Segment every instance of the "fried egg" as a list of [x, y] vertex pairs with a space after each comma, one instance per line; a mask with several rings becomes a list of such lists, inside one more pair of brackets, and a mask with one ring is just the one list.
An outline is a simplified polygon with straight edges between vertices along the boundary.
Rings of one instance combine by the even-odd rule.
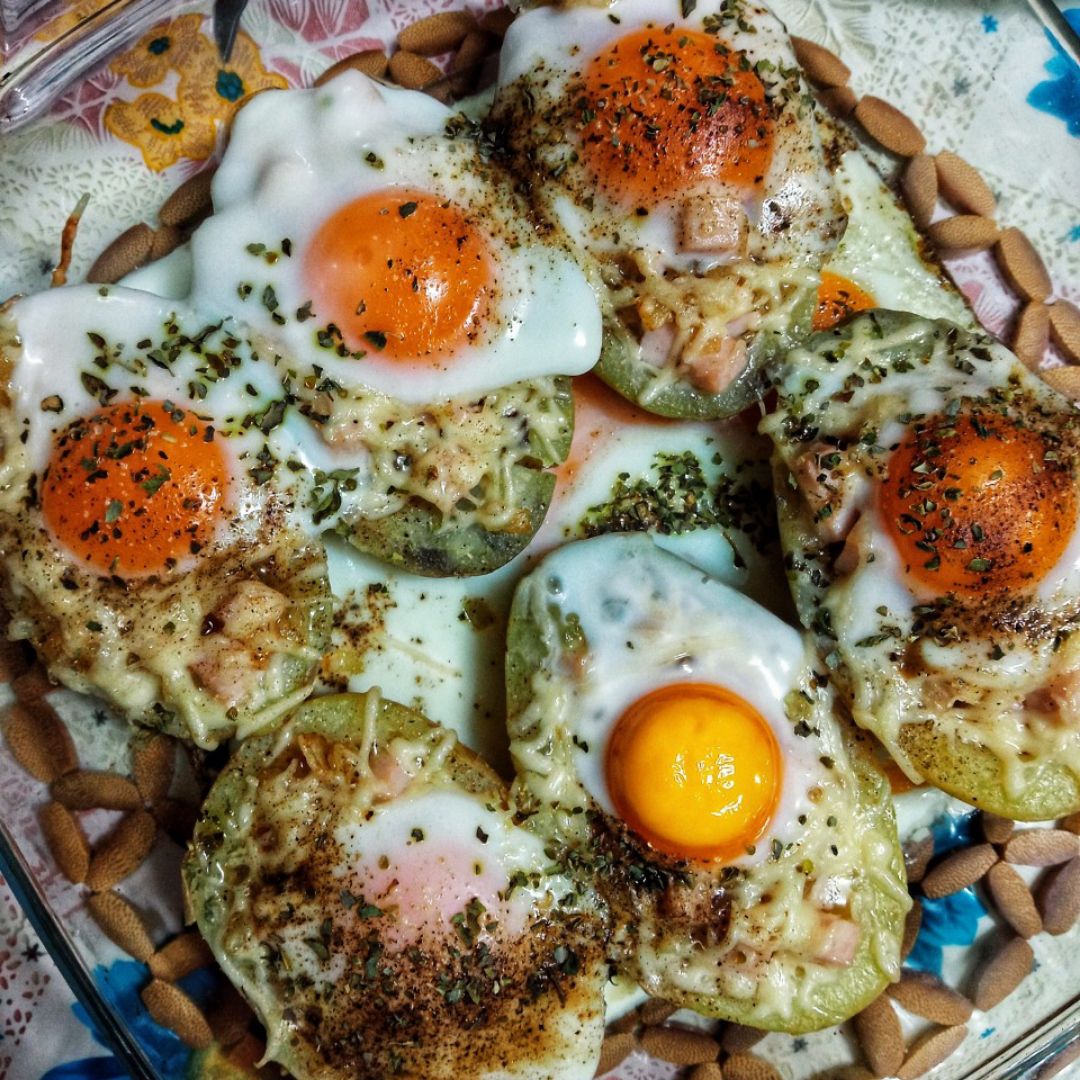
[[257, 1012], [267, 1031], [267, 1055], [297, 1078], [504, 1078], [592, 1080], [603, 1034], [604, 926], [599, 910], [570, 878], [551, 871], [542, 840], [514, 824], [504, 783], [449, 732], [374, 693], [316, 698], [296, 711], [278, 731], [245, 742], [221, 774], [206, 801], [183, 872], [200, 928], [224, 970]]
[[473, 138], [447, 136], [450, 111], [426, 95], [385, 87], [353, 71], [321, 88], [262, 95], [240, 114], [213, 184], [214, 213], [192, 236], [192, 305], [244, 320], [275, 351], [290, 358], [288, 390], [335, 461], [334, 473], [371, 463], [384, 491], [383, 505], [346, 518], [345, 534], [360, 548], [415, 571], [434, 575], [486, 573], [523, 548], [543, 517], [553, 482], [542, 471], [564, 455], [572, 422], [564, 377], [590, 369], [600, 353], [600, 315], [583, 273], [557, 244], [554, 226], [536, 219], [510, 179]]
[[12, 619], [8, 634], [32, 641], [53, 676], [74, 689], [100, 695], [130, 718], [208, 746], [268, 723], [302, 700], [311, 689], [328, 639], [331, 605], [325, 558], [298, 487], [302, 478], [279, 462], [267, 416], [275, 410], [281, 383], [272, 366], [259, 364], [247, 340], [219, 321], [205, 321], [183, 306], [131, 290], [80, 286], [18, 300], [0, 316], [0, 437], [0, 588]]
[[808, 333], [821, 265], [843, 231], [843, 213], [826, 163], [810, 97], [782, 24], [761, 5], [710, 2], [682, 6], [674, 0], [616, 0], [608, 5], [541, 6], [518, 16], [505, 38], [491, 125], [519, 170], [529, 175], [540, 200], [577, 243], [605, 312], [605, 341], [598, 374], [632, 401], [661, 415], [702, 419], [733, 415], [756, 396], [763, 363]]
[[516, 583], [547, 551], [568, 540], [615, 532], [647, 532], [659, 544], [793, 620], [790, 598], [782, 572], [770, 485], [769, 442], [742, 421], [675, 423], [638, 410], [590, 374], [574, 379], [575, 434], [568, 458], [554, 470], [557, 485], [544, 524], [524, 552], [502, 569], [479, 578], [434, 580], [396, 571], [341, 544], [330, 544], [328, 554], [331, 584], [342, 599], [341, 632], [324, 668], [330, 685], [360, 691], [376, 684], [390, 697], [410, 703], [458, 732], [465, 743], [502, 768], [510, 769], [506, 746], [503, 676], [506, 617]]
[[451, 112], [428, 95], [386, 87], [350, 70], [321, 88], [267, 93], [242, 110], [213, 183], [214, 213], [192, 237], [193, 302], [237, 315], [280, 345], [306, 370], [314, 363], [344, 387], [366, 387], [415, 406], [493, 391], [514, 381], [587, 371], [597, 359], [599, 316], [583, 275], [563, 250], [539, 241], [537, 225], [506, 174], [485, 159], [475, 141], [445, 135]]
[[899, 969], [899, 937], [908, 902], [887, 784], [866, 749], [838, 714], [827, 677], [818, 670], [810, 640], [748, 599], [639, 536], [605, 536], [564, 546], [547, 558], [518, 586], [508, 634], [507, 695], [516, 797], [552, 850], [608, 902], [614, 929], [613, 959], [650, 993], [710, 1015], [769, 1029], [797, 1032], [822, 1028], [848, 1017], [874, 998]]
[[931, 782], [959, 798], [1000, 816], [1029, 820], [1055, 818], [1080, 808], [1080, 738], [1075, 693], [1080, 654], [1075, 634], [1080, 587], [1076, 473], [1080, 418], [1072, 405], [1026, 370], [1004, 346], [981, 334], [903, 313], [869, 312], [793, 352], [779, 377], [778, 409], [762, 425], [774, 440], [775, 486], [791, 583], [803, 623], [815, 629], [858, 723], [874, 732], [912, 780]]
[[969, 330], [978, 329], [972, 310], [944, 271], [928, 257], [925, 242], [907, 211], [859, 150], [843, 151], [834, 178], [847, 218], [847, 227], [836, 249], [830, 254], [823, 267], [813, 325], [814, 331], [828, 330], [852, 314], [877, 307], [907, 311], [933, 319], [947, 319]]

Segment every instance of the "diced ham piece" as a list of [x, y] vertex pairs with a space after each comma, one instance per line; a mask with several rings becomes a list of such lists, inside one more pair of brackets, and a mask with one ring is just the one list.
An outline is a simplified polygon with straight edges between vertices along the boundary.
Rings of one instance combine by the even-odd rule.
[[206, 644], [201, 648], [199, 657], [189, 667], [200, 686], [228, 708], [239, 706], [251, 693], [260, 678], [260, 672], [253, 664], [251, 652], [240, 643], [221, 637], [207, 639]]
[[749, 311], [728, 322], [726, 328], [727, 334], [731, 337], [740, 337], [749, 331], [757, 330], [762, 322], [761, 314], [756, 311]]
[[675, 341], [676, 335], [673, 323], [669, 321], [656, 330], [646, 331], [641, 339], [641, 355], [645, 363], [657, 368], [663, 368], [669, 361]]
[[238, 706], [257, 689], [268, 651], [277, 639], [277, 624], [289, 607], [288, 597], [256, 579], [239, 582], [229, 596], [209, 615], [215, 631], [201, 640], [198, 655], [189, 667], [199, 685], [228, 707]]
[[246, 580], [239, 583], [231, 594], [213, 613], [214, 620], [227, 636], [240, 640], [249, 639], [256, 635], [263, 634], [278, 621], [288, 608], [289, 601], [282, 593], [257, 580]]
[[382, 797], [389, 799], [400, 795], [407, 787], [411, 779], [410, 775], [403, 769], [395, 756], [387, 750], [377, 750], [371, 754], [369, 761], [371, 772], [380, 781]]
[[[816, 444], [801, 455], [794, 464], [793, 471], [801, 493], [815, 517], [816, 531], [821, 538], [828, 542], [835, 542], [844, 539], [854, 525], [857, 515], [853, 499], [843, 498], [848, 481], [847, 475], [832, 472], [822, 466], [822, 457], [834, 452], [834, 448], [823, 444]], [[858, 554], [853, 552], [849, 558]]]
[[1050, 696], [1057, 707], [1064, 721], [1070, 723], [1080, 716], [1080, 670], [1072, 670], [1060, 675], [1052, 681], [1049, 687]]
[[815, 960], [820, 963], [837, 967], [849, 967], [856, 955], [860, 938], [860, 931], [856, 924], [846, 919], [827, 914], [822, 916], [816, 940]]
[[745, 211], [736, 197], [722, 194], [700, 194], [690, 196], [683, 200], [680, 207], [678, 243], [680, 251], [737, 256], [745, 252], [748, 232], [748, 223]]
[[745, 369], [748, 362], [748, 351], [746, 343], [739, 339], [725, 338], [712, 339], [703, 346], [684, 350], [681, 359], [681, 365], [687, 372], [694, 386], [706, 393], [716, 394], [721, 392], [734, 382]]
[[1074, 725], [1080, 718], [1080, 669], [1073, 669], [1057, 676], [1046, 686], [1028, 695], [1024, 703], [1025, 707], [1034, 711], [1054, 716], [1063, 724]]

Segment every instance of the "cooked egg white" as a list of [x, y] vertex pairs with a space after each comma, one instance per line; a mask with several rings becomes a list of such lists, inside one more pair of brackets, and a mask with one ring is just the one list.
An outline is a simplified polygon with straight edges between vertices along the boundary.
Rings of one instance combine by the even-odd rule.
[[835, 251], [825, 261], [814, 330], [827, 329], [855, 311], [876, 307], [907, 311], [926, 317], [947, 319], [967, 329], [978, 329], [972, 310], [942, 269], [927, 258], [925, 243], [905, 208], [858, 149], [845, 151], [833, 177], [847, 216], [847, 227]]
[[1080, 576], [1076, 483], [1078, 420], [1074, 407], [1027, 371], [1005, 347], [984, 335], [904, 313], [868, 312], [792, 354], [780, 375], [778, 409], [763, 425], [775, 442], [776, 488], [790, 576], [802, 620], [817, 632], [858, 722], [874, 731], [912, 779], [931, 781], [959, 798], [1003, 816], [1033, 820], [1052, 818], [1080, 806], [1080, 754], [1072, 693], [1078, 664], [1074, 633]]
[[806, 334], [821, 263], [843, 232], [843, 216], [823, 153], [809, 95], [782, 24], [760, 5], [701, 2], [688, 11], [673, 0], [618, 0], [610, 5], [540, 6], [517, 18], [504, 40], [492, 124], [543, 201], [578, 245], [605, 313], [605, 349], [598, 371], [608, 383], [652, 412], [698, 419], [730, 415], [752, 400], [759, 385], [758, 369], [769, 357]]
[[659, 547], [681, 557], [781, 614], [789, 612], [789, 603], [776, 572], [780, 557], [769, 498], [770, 476], [765, 466], [767, 447], [755, 433], [753, 414], [723, 422], [674, 422], [654, 416], [624, 401], [593, 376], [574, 381], [575, 435], [569, 456], [556, 472], [558, 483], [551, 510], [533, 546], [534, 557], [568, 541], [611, 533], [647, 532]]
[[899, 933], [908, 902], [887, 784], [837, 713], [832, 692], [808, 639], [748, 599], [639, 536], [606, 536], [567, 545], [547, 557], [518, 587], [511, 615], [507, 666], [509, 726], [518, 800], [531, 814], [527, 822], [609, 904], [614, 928], [614, 960], [650, 993], [712, 1015], [775, 1030], [804, 1031], [824, 1027], [858, 1011], [899, 969]]
[[192, 237], [193, 302], [241, 317], [294, 358], [300, 384], [313, 366], [342, 388], [365, 388], [414, 405], [480, 395], [522, 380], [589, 370], [599, 353], [599, 313], [582, 273], [559, 248], [540, 242], [526, 203], [516, 196], [510, 179], [482, 157], [475, 142], [443, 134], [452, 113], [427, 95], [383, 86], [355, 72], [348, 72], [321, 88], [264, 94], [241, 112], [213, 184], [214, 215]]
[[245, 741], [215, 784], [206, 803], [184, 870], [199, 925], [227, 974], [253, 1005], [267, 1030], [267, 1054], [299, 1080], [385, 1077], [592, 1080], [603, 1034], [604, 924], [591, 900], [569, 878], [552, 873], [542, 840], [514, 824], [504, 784], [447, 731], [374, 694], [315, 698], [274, 733]]

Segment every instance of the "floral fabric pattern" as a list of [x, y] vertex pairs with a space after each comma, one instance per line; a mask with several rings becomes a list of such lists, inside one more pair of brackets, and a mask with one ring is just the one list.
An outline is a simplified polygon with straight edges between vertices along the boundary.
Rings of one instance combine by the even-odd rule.
[[[106, 243], [137, 221], [153, 221], [166, 194], [211, 159], [238, 108], [262, 89], [308, 85], [335, 61], [365, 49], [389, 47], [400, 30], [420, 15], [460, 7], [463, 0], [250, 0], [229, 62], [223, 65], [211, 38], [208, 1], [161, 24], [66, 93], [45, 121], [3, 139], [0, 149], [0, 297], [46, 288], [64, 220], [84, 192], [92, 197], [80, 227], [70, 279], [77, 282]], [[853, 89], [886, 98], [914, 117], [927, 136], [930, 152], [952, 148], [981, 169], [999, 198], [999, 221], [1024, 228], [1051, 268], [1056, 294], [1080, 302], [1080, 73], [1022, 4], [996, 0], [959, 4], [929, 4], [922, 0], [772, 0], [792, 31], [836, 48], [853, 70]], [[113, 1080], [124, 1073], [97, 1039], [6, 887], [0, 881], [0, 1080]], [[192, 1063], [173, 1037], [151, 1023], [137, 995], [148, 975], [142, 965], [113, 958], [95, 971], [101, 985], [129, 1026], [144, 1036], [164, 1080], [181, 1080]], [[963, 895], [930, 911], [915, 962], [946, 975], [984, 917], [975, 895]], [[1018, 308], [988, 255], [958, 259], [950, 267], [987, 329], [1005, 334]], [[789, 1076], [809, 1076], [835, 1053], [835, 1034], [794, 1039], [772, 1035], [760, 1047]], [[35, 836], [37, 787], [0, 757], [0, 789], [10, 788], [3, 803], [26, 807], [26, 820], [7, 824]], [[1018, 1023], [1050, 1011], [1056, 999], [1045, 981], [1029, 980], [1013, 1000]], [[73, 0], [62, 15], [37, 30], [38, 40], [51, 40], [103, 6], [106, 0]], [[634, 1055], [617, 1072], [621, 1080], [663, 1080], [677, 1070]], [[70, 902], [62, 909], [87, 936], [93, 933], [79, 892], [62, 883]], [[163, 910], [171, 903], [161, 876], [139, 900], [160, 896]], [[1010, 1035], [988, 1029], [982, 1037], [1008, 1046]], [[51, 869], [39, 850], [33, 870], [43, 878]], [[874, 159], [888, 172], [895, 172], [896, 161], [879, 152]], [[1080, 26], [1080, 7], [1063, 5], [1072, 24]], [[467, 0], [470, 7], [497, 6], [500, 0]], [[950, 840], [937, 829], [939, 851]]]
[[[247, 33], [239, 32], [227, 65], [220, 58], [215, 44], [203, 31], [203, 15], [187, 14], [150, 30], [131, 50], [111, 63], [110, 70], [132, 87], [152, 90], [131, 100], [116, 100], [104, 107], [103, 126], [109, 134], [139, 149], [147, 167], [160, 173], [182, 159], [202, 162], [214, 152], [219, 130], [230, 121], [237, 108], [251, 95], [267, 88], [285, 88], [287, 79], [264, 68], [257, 45]], [[156, 89], [173, 80], [175, 97], [170, 97]]]
[[[1063, 48], [1047, 34], [1056, 55], [1045, 65], [1047, 70], [1054, 78], [1038, 84], [1030, 93], [1027, 100], [1033, 107], [1062, 119], [1071, 135], [1080, 139], [1080, 69], [1066, 54]], [[1073, 28], [1080, 32], [1080, 8], [1074, 8], [1064, 12], [1065, 17]]]

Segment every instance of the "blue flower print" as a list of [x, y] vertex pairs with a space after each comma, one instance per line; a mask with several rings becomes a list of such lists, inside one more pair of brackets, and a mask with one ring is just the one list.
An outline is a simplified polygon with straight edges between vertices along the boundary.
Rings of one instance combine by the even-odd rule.
[[[1039, 83], [1029, 94], [1027, 100], [1033, 107], [1065, 121], [1067, 129], [1071, 135], [1080, 137], [1080, 68], [1072, 61], [1053, 37], [1047, 33], [1056, 55], [1044, 66], [1056, 78]], [[1073, 8], [1064, 12], [1065, 17], [1073, 28], [1080, 31], [1080, 8]]]
[[[108, 967], [98, 966], [94, 973], [94, 979], [102, 995], [112, 1006], [142, 1047], [158, 1075], [169, 1078], [186, 1076], [192, 1052], [173, 1032], [159, 1025], [151, 1018], [140, 997], [140, 992], [150, 980], [150, 972], [146, 965], [130, 960], [121, 960]], [[111, 1055], [83, 1059], [59, 1065], [45, 1073], [41, 1080], [123, 1080], [128, 1074], [119, 1061]], [[180, 985], [195, 1001], [205, 1003], [211, 995], [217, 979], [207, 971], [198, 971], [181, 980]], [[97, 1042], [105, 1044], [82, 1006], [77, 1003], [72, 1007], [76, 1018], [88, 1028]]]
[[[969, 888], [955, 894], [938, 899], [922, 898], [923, 913], [920, 931], [913, 950], [906, 961], [907, 966], [941, 976], [945, 945], [966, 946], [972, 944], [977, 936], [979, 920], [987, 913], [973, 889]], [[931, 829], [934, 842], [934, 855], [939, 856], [956, 848], [969, 845], [973, 839], [976, 815], [970, 813], [960, 816], [946, 815], [935, 821]]]

